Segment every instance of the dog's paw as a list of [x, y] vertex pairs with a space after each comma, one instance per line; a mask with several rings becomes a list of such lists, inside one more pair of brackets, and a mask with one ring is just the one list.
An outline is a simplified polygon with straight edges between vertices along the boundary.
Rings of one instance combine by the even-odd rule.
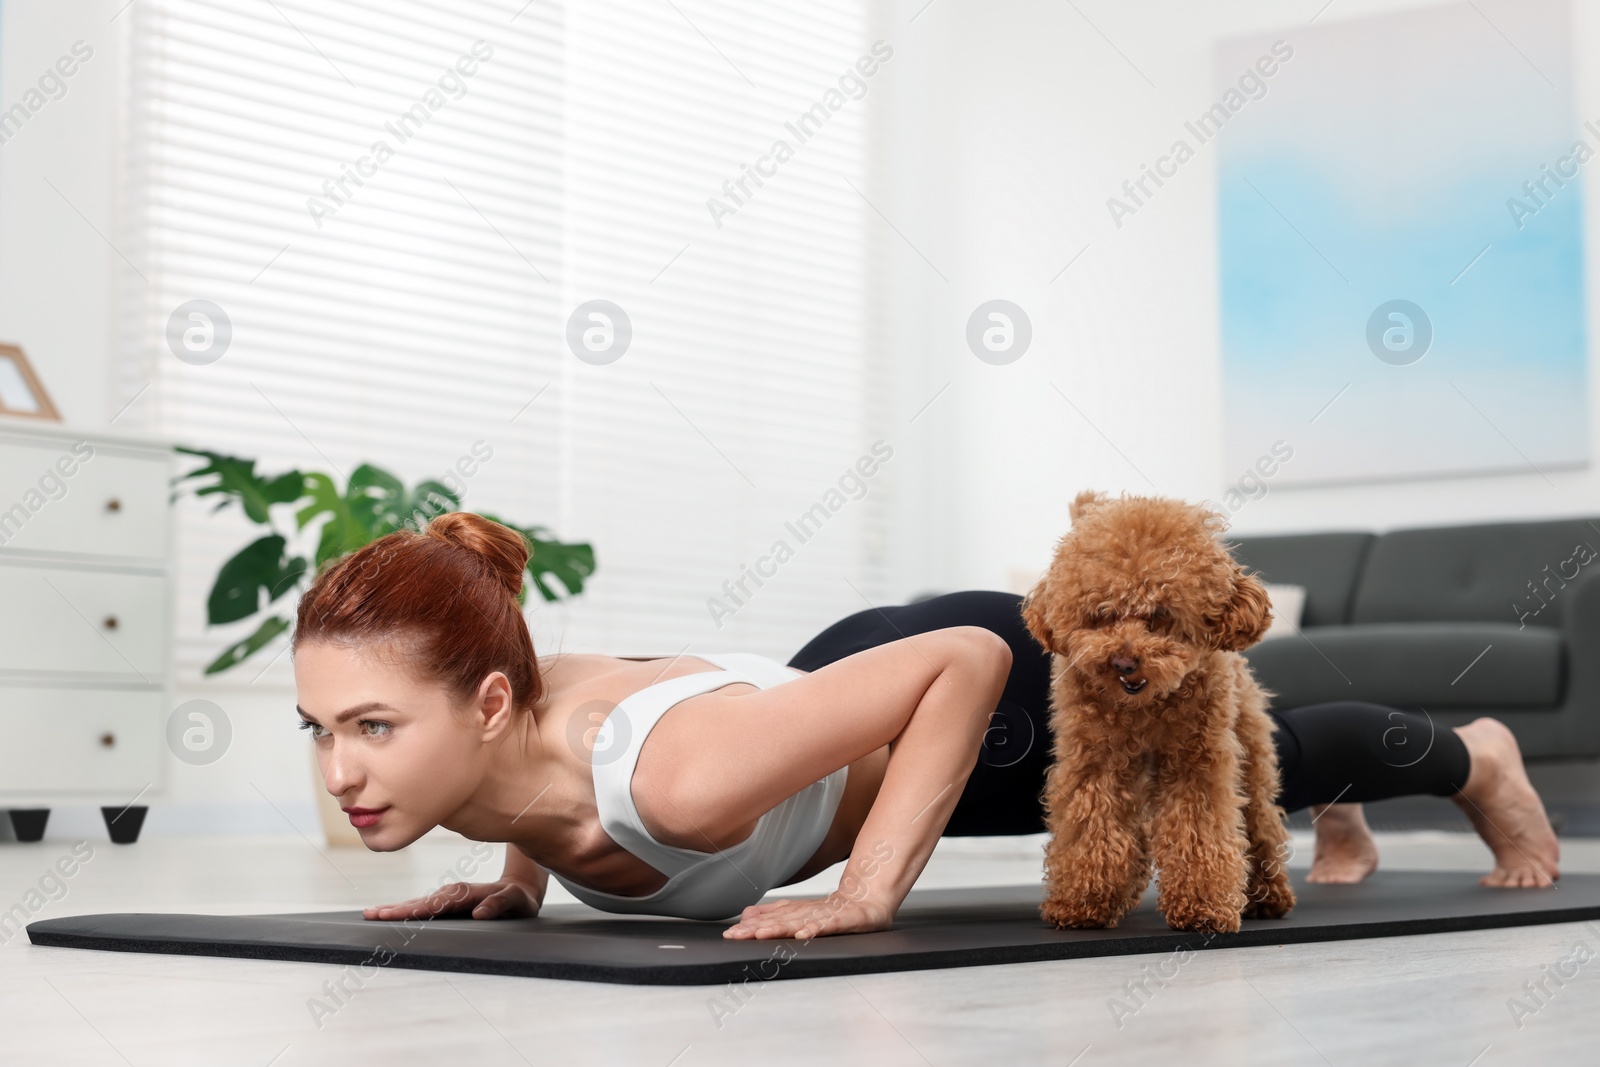
[[1233, 933], [1241, 930], [1241, 916], [1239, 912], [1208, 905], [1203, 902], [1182, 902], [1169, 905], [1163, 913], [1169, 927], [1176, 930], [1212, 933]]
[[1294, 908], [1294, 901], [1252, 901], [1245, 909], [1242, 914], [1242, 918], [1254, 920], [1262, 919], [1271, 920], [1286, 918]]
[[1041, 907], [1040, 913], [1043, 920], [1055, 928], [1107, 929], [1116, 927], [1121, 917], [1114, 908], [1107, 906], [1094, 906], [1083, 900], [1047, 899]]
[[1243, 918], [1252, 919], [1280, 919], [1286, 917], [1295, 907], [1296, 897], [1286, 879], [1263, 884], [1251, 888], [1248, 894], [1249, 900], [1243, 912]]

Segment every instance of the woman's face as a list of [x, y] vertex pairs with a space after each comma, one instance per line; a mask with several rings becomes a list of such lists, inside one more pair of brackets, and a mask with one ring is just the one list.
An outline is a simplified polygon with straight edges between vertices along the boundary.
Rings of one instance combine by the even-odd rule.
[[402, 849], [461, 809], [480, 778], [476, 764], [487, 756], [481, 722], [475, 730], [469, 714], [455, 704], [444, 686], [414, 679], [391, 649], [370, 650], [314, 641], [296, 648], [294, 660], [298, 707], [304, 727], [312, 736], [326, 789], [346, 811], [361, 809], [350, 816], [368, 850], [384, 852]]

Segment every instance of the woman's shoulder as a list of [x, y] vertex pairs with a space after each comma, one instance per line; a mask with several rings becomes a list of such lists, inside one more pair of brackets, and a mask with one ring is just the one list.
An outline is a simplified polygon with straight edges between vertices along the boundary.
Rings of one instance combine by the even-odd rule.
[[780, 661], [751, 653], [678, 653], [647, 655], [618, 655], [573, 652], [546, 654], [539, 657], [547, 682], [568, 685], [581, 685], [605, 679], [627, 685], [647, 686], [652, 683], [668, 681], [686, 675], [726, 670], [731, 665], [737, 673], [758, 673], [770, 684], [803, 672], [784, 666]]
[[627, 670], [634, 665], [622, 658], [598, 653], [564, 652], [540, 655], [539, 662], [547, 688], [570, 688], [584, 685]]

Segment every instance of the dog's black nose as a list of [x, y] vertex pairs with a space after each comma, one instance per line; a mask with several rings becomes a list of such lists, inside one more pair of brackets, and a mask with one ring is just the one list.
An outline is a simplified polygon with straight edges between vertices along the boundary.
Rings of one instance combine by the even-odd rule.
[[1139, 661], [1135, 658], [1127, 656], [1116, 656], [1111, 661], [1112, 668], [1122, 675], [1127, 676], [1139, 671]]

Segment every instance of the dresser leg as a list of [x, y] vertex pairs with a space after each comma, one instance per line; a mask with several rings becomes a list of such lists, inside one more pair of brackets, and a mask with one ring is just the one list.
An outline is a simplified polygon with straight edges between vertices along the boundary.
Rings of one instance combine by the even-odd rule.
[[51, 810], [43, 807], [43, 809], [10, 809], [8, 814], [18, 842], [37, 842], [43, 839], [46, 824]]
[[111, 807], [101, 807], [102, 815], [113, 843], [130, 844], [137, 841], [148, 809], [146, 806], [129, 806], [125, 808]]

